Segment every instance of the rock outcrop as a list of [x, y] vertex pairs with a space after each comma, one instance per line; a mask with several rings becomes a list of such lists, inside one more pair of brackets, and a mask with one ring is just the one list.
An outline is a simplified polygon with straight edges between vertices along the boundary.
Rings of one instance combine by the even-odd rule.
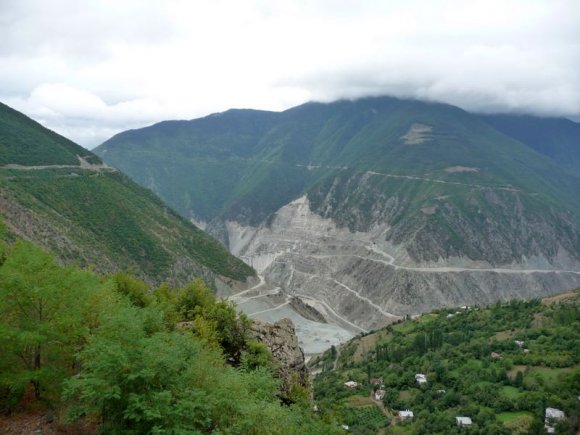
[[278, 375], [281, 380], [281, 394], [282, 398], [289, 398], [289, 394], [296, 385], [305, 388], [309, 388], [309, 375], [305, 360], [303, 351], [299, 345], [293, 322], [290, 319], [284, 318], [272, 324], [256, 320], [254, 320], [251, 326], [250, 335], [257, 340], [263, 343], [268, 347], [272, 354], [273, 359], [278, 369]]

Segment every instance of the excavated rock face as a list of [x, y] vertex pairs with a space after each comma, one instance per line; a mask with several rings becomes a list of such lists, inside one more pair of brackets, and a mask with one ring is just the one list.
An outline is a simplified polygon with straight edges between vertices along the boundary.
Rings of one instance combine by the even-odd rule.
[[302, 387], [309, 388], [309, 374], [306, 365], [303, 351], [298, 342], [293, 322], [290, 319], [284, 318], [272, 324], [257, 320], [253, 320], [251, 327], [250, 334], [253, 338], [265, 344], [269, 349], [278, 368], [278, 374], [282, 382], [281, 387], [281, 397], [287, 397], [291, 389], [293, 384], [297, 383]]

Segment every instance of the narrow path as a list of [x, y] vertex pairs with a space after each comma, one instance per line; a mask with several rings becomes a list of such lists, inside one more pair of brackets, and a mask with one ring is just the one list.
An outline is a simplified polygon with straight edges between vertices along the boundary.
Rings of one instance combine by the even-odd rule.
[[250, 300], [262, 298], [268, 296], [280, 295], [280, 287], [276, 287], [276, 288], [260, 294], [255, 296], [247, 297], [243, 297], [239, 300], [236, 300], [236, 305], [241, 305], [250, 301]]
[[374, 246], [369, 246], [368, 249], [389, 259], [388, 261], [375, 258], [368, 256], [364, 256], [353, 254], [317, 254], [311, 255], [300, 254], [302, 255], [314, 258], [347, 257], [352, 257], [388, 265], [396, 269], [414, 271], [426, 273], [470, 272], [487, 272], [511, 274], [527, 274], [540, 273], [545, 274], [554, 273], [558, 274], [565, 273], [580, 275], [580, 271], [559, 269], [519, 269], [497, 268], [466, 268], [453, 266], [433, 267], [419, 267], [398, 265], [394, 263], [394, 257]]
[[265, 280], [263, 276], [262, 275], [258, 275], [259, 283], [252, 287], [248, 289], [243, 291], [227, 297], [228, 300], [234, 300], [240, 297], [244, 294], [246, 294], [264, 285], [265, 284]]
[[366, 174], [373, 175], [378, 175], [387, 177], [392, 178], [399, 178], [412, 180], [425, 181], [442, 184], [460, 185], [469, 187], [473, 187], [490, 189], [501, 190], [514, 191], [521, 192], [521, 190], [510, 186], [501, 186], [483, 185], [450, 181], [429, 178], [416, 176], [391, 174], [385, 173], [381, 173], [373, 171], [367, 171]]
[[301, 297], [305, 299], [309, 299], [315, 302], [317, 302], [326, 307], [332, 314], [334, 316], [338, 319], [357, 329], [362, 332], [366, 333], [369, 331], [351, 322], [347, 319], [341, 316], [324, 301], [315, 298], [311, 296], [306, 295], [297, 293], [292, 293], [295, 295]]
[[290, 300], [287, 301], [275, 307], [268, 309], [263, 310], [249, 314], [246, 315], [249, 317], [250, 317], [260, 314], [277, 310], [285, 306], [290, 304]]
[[354, 294], [357, 298], [365, 302], [373, 307], [386, 317], [392, 318], [393, 317], [397, 317], [392, 314], [385, 311], [379, 306], [366, 297], [360, 295], [360, 293], [354, 290], [348, 286], [343, 283], [340, 282], [333, 278], [330, 278], [333, 282], [350, 292]]
[[[385, 311], [369, 299], [363, 296], [358, 292], [354, 290], [342, 283], [331, 277], [315, 275], [295, 269], [293, 265], [291, 265], [293, 271], [316, 278], [333, 281], [336, 284], [344, 288], [348, 291], [351, 292], [361, 300], [362, 300], [376, 309], [387, 318], [393, 318], [399, 317]], [[332, 311], [335, 315], [342, 320], [345, 321], [351, 325], [355, 326], [362, 331], [368, 332], [348, 321], [344, 318], [339, 316], [333, 309]], [[316, 299], [312, 297], [307, 297], [310, 299], [323, 304], [328, 308], [329, 308], [328, 304], [320, 300]], [[301, 295], [299, 296], [305, 297]]]

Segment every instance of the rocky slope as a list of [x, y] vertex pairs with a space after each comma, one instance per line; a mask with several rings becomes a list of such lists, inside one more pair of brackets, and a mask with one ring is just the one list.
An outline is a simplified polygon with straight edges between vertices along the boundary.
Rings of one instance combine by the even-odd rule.
[[270, 223], [257, 228], [242, 226], [235, 222], [227, 222], [231, 251], [257, 269], [269, 283], [274, 283], [288, 294], [301, 297], [327, 315], [331, 315], [326, 307], [330, 307], [339, 315], [361, 327], [369, 330], [393, 321], [400, 316], [428, 311], [432, 307], [467, 305], [485, 305], [498, 300], [508, 300], [512, 298], [534, 298], [573, 287], [580, 282], [580, 269], [572, 263], [562, 270], [549, 264], [545, 258], [531, 260], [526, 263], [499, 266], [458, 257], [432, 262], [415, 262], [404, 250], [384, 239], [390, 229], [388, 225], [376, 225], [368, 231], [353, 232], [336, 224], [332, 219], [324, 218], [313, 212], [307, 197], [301, 197], [279, 210]]
[[386, 98], [372, 98], [326, 104], [310, 103], [280, 113], [234, 110], [196, 120], [164, 123], [118, 135], [95, 150], [108, 163], [127, 171], [136, 181], [155, 190], [187, 218], [207, 223], [206, 230], [218, 237], [234, 253], [261, 271], [267, 284], [257, 291], [272, 303], [253, 312], [267, 313], [288, 308], [289, 298], [273, 299], [269, 293], [275, 287], [285, 295], [294, 295], [352, 331], [377, 327], [399, 315], [418, 313], [439, 306], [488, 303], [500, 299], [536, 297], [580, 284], [580, 177], [575, 164], [564, 165], [562, 156], [577, 149], [572, 135], [577, 124], [562, 121], [569, 129], [562, 137], [539, 145], [525, 136], [515, 119], [500, 120], [473, 115], [452, 106]]
[[309, 376], [309, 372], [305, 362], [304, 352], [299, 345], [294, 326], [291, 320], [285, 318], [272, 324], [254, 320], [251, 326], [250, 335], [267, 346], [271, 353], [274, 363], [277, 367], [278, 375], [282, 382], [281, 389], [282, 396], [288, 397], [293, 386], [300, 386], [304, 388], [310, 388]]

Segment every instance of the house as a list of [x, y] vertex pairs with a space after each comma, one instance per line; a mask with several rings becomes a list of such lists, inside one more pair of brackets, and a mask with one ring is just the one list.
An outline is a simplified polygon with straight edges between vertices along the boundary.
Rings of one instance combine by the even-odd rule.
[[455, 316], [454, 314], [450, 313], [448, 314], [447, 314], [446, 318], [451, 318]]
[[342, 428], [344, 431], [349, 431], [349, 426], [345, 424], [344, 425], [343, 423]]
[[358, 383], [354, 381], [348, 381], [344, 383], [344, 386], [348, 388], [354, 389], [358, 387]]
[[370, 383], [371, 385], [375, 386], [379, 386], [383, 384], [384, 382], [382, 377], [378, 377], [380, 378], [371, 378]]
[[422, 374], [416, 374], [415, 376], [416, 382], [419, 384], [417, 385], [422, 385], [427, 383], [427, 380], [426, 375]]
[[548, 407], [545, 411], [545, 424], [544, 426], [548, 434], [549, 433], [555, 433], [555, 428], [553, 425], [556, 421], [565, 419], [565, 413], [559, 409]]
[[517, 346], [521, 348], [524, 344], [525, 343], [524, 341], [516, 340], [514, 342]]
[[414, 415], [413, 412], [407, 409], [408, 410], [403, 410], [399, 411], [398, 415], [399, 417], [402, 421], [407, 420], [413, 419]]
[[456, 420], [457, 427], [461, 428], [464, 427], [471, 427], [472, 423], [472, 421], [470, 417], [458, 416], [457, 415]]
[[523, 352], [526, 353], [530, 353], [530, 350], [526, 348], [527, 349], [523, 349]]
[[374, 396], [375, 400], [380, 401], [382, 400], [385, 395], [385, 390], [383, 389], [379, 389], [375, 391]]
[[561, 420], [565, 419], [565, 413], [559, 409], [548, 407], [545, 411], [545, 419], [554, 421], [555, 420]]
[[491, 358], [495, 359], [499, 359], [498, 360], [502, 358], [501, 354], [495, 352], [491, 352]]
[[446, 393], [446, 390], [442, 389], [440, 389], [436, 391], [438, 393], [436, 394], [442, 395]]

